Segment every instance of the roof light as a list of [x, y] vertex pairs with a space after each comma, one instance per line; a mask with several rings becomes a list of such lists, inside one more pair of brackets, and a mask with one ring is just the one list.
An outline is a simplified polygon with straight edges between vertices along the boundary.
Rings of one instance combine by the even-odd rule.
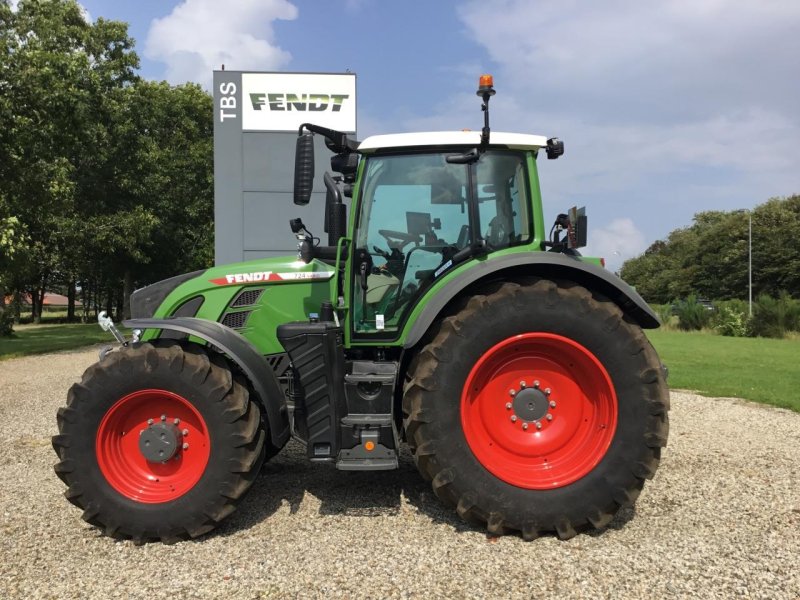
[[493, 87], [493, 76], [490, 74], [482, 74], [479, 79], [479, 88], [489, 88]]

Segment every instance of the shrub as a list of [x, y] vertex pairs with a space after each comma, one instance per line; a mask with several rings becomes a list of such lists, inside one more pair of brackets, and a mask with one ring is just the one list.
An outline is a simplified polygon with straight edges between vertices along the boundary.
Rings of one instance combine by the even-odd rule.
[[752, 326], [752, 334], [756, 336], [775, 338], [784, 338], [789, 331], [800, 331], [800, 301], [793, 299], [787, 292], [782, 292], [777, 299], [764, 294], [759, 296], [755, 302]]
[[672, 319], [673, 321], [673, 305], [669, 304], [651, 304], [650, 306], [660, 319], [663, 328], [668, 329], [673, 329]]
[[749, 329], [749, 319], [745, 312], [737, 309], [726, 306], [721, 306], [716, 312], [712, 321], [714, 329], [724, 336], [735, 337], [744, 337], [748, 335]]
[[13, 334], [14, 317], [12, 311], [7, 309], [0, 308], [0, 337], [11, 337]]
[[700, 330], [709, 325], [711, 319], [712, 313], [705, 305], [700, 303], [695, 295], [691, 295], [684, 301], [679, 302], [674, 305], [674, 311], [678, 318], [678, 328], [685, 331]]

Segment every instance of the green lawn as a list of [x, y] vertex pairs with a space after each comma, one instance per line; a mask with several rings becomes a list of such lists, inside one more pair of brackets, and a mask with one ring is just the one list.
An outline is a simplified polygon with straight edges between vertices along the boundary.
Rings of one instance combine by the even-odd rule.
[[[800, 339], [782, 340], [759, 338], [732, 338], [704, 333], [689, 333], [660, 329], [646, 332], [668, 368], [670, 388], [692, 390], [704, 395], [737, 397], [791, 409], [800, 412]], [[102, 331], [96, 323], [59, 325], [19, 326], [15, 328], [15, 338], [0, 338], [0, 360], [13, 357], [77, 348], [98, 343], [114, 343], [112, 335]]]
[[77, 348], [102, 342], [115, 343], [113, 336], [109, 332], [105, 332], [95, 323], [85, 324], [29, 325], [17, 325], [14, 329], [14, 337], [10, 338], [0, 337], [0, 360], [15, 357]]
[[800, 340], [795, 339], [739, 338], [725, 337], [701, 332], [691, 333], [658, 329], [646, 332], [669, 371], [668, 382], [671, 388], [692, 390], [707, 396], [736, 397], [787, 408], [800, 412]]

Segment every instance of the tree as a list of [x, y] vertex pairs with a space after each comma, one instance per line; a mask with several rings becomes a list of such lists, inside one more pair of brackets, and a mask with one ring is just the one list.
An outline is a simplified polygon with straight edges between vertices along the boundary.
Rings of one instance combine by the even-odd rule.
[[774, 198], [755, 208], [750, 215], [737, 211], [729, 212], [715, 211], [698, 213], [690, 227], [671, 232], [666, 240], [656, 242], [642, 255], [624, 263], [621, 274], [624, 279], [635, 286], [649, 302], [665, 303], [694, 294], [711, 299], [744, 299], [748, 297], [749, 218], [752, 217], [752, 247], [753, 297], [763, 293], [776, 297], [783, 290], [797, 297], [800, 293], [800, 195], [787, 198]]
[[18, 285], [26, 287], [31, 294], [34, 319], [40, 318], [43, 295], [48, 286], [72, 277], [69, 253], [75, 247], [87, 205], [91, 205], [98, 190], [96, 167], [107, 144], [105, 124], [114, 93], [134, 81], [138, 60], [125, 24], [101, 19], [93, 24], [87, 23], [81, 8], [74, 0], [21, 0], [17, 12], [11, 12], [5, 2], [0, 10], [1, 37], [5, 54], [0, 79], [5, 104], [2, 147], [3, 165], [0, 176], [11, 211], [26, 227], [30, 237], [26, 267], [15, 274]]

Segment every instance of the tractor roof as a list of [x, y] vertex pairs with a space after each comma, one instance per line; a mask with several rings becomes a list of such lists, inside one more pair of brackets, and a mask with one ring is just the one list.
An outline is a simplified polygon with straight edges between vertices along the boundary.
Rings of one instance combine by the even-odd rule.
[[[443, 132], [419, 132], [370, 136], [360, 143], [357, 151], [368, 154], [387, 149], [403, 148], [466, 146], [476, 146], [480, 145], [481, 131], [445, 131]], [[525, 134], [499, 132], [491, 131], [490, 146], [498, 146], [516, 149], [535, 150], [546, 146], [548, 140], [545, 136]]]

